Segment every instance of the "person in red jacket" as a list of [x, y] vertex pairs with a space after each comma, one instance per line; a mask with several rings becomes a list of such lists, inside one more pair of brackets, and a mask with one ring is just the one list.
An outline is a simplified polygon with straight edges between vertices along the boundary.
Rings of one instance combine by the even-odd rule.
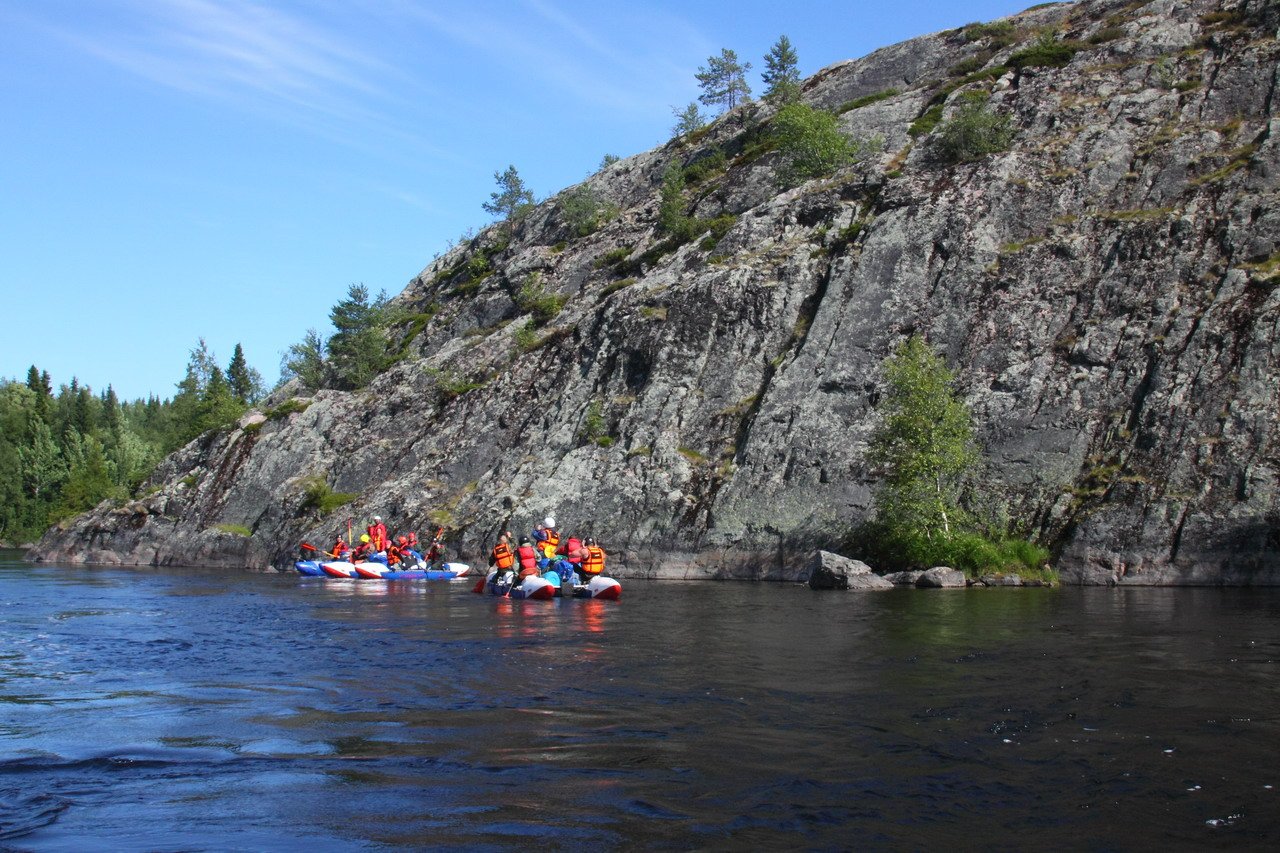
[[520, 542], [517, 552], [520, 568], [520, 578], [540, 575], [538, 564], [538, 556], [532, 542], [528, 537], [523, 537]]
[[371, 546], [373, 551], [385, 551], [389, 543], [387, 529], [380, 515], [373, 516], [373, 522], [367, 529]]

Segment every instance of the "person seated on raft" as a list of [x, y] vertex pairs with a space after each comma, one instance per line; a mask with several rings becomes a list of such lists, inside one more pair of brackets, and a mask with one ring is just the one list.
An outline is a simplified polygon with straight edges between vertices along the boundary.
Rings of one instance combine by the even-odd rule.
[[556, 562], [556, 569], [561, 575], [563, 581], [574, 585], [578, 583], [577, 572], [587, 554], [586, 550], [581, 541], [576, 536], [570, 536], [557, 550], [557, 555], [564, 558]]
[[352, 563], [366, 561], [372, 551], [371, 542], [370, 538], [368, 534], [362, 534], [360, 538], [360, 544], [350, 551], [349, 558]]
[[511, 549], [510, 544], [511, 535], [509, 531], [502, 533], [492, 550], [489, 559], [489, 566], [496, 569], [500, 578], [512, 572], [515, 561], [515, 556]]
[[537, 552], [530, 538], [524, 537], [520, 541], [517, 553], [520, 566], [519, 579], [527, 577], [540, 575]]
[[344, 540], [340, 533], [336, 541], [331, 550], [331, 556], [336, 560], [344, 560], [351, 549]]
[[605, 567], [606, 553], [597, 543], [594, 538], [588, 537], [584, 543], [584, 549], [585, 555], [582, 562], [581, 567], [585, 580], [601, 575]]
[[531, 536], [535, 544], [535, 548], [539, 553], [539, 567], [545, 571], [555, 559], [560, 540], [554, 517], [548, 516], [536, 527]]
[[398, 552], [400, 558], [403, 563], [416, 567], [421, 559], [421, 555], [411, 547], [409, 537], [405, 535], [400, 535], [396, 540], [395, 546]]

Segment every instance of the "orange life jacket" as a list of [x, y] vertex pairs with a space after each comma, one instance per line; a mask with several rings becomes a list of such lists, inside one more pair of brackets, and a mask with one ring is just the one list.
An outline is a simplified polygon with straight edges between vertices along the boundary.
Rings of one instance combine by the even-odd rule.
[[514, 565], [515, 559], [514, 555], [507, 543], [500, 541], [493, 549], [492, 554], [495, 560], [496, 567], [502, 571], [509, 569]]
[[551, 528], [547, 528], [544, 532], [546, 537], [540, 544], [544, 556], [548, 558], [554, 558], [559, 545], [560, 539], [558, 532]]
[[603, 549], [597, 546], [586, 546], [588, 556], [582, 564], [581, 569], [584, 574], [593, 575], [597, 575], [601, 574], [605, 566], [605, 553]]
[[373, 550], [378, 551], [382, 551], [386, 549], [388, 543], [387, 534], [387, 529], [385, 524], [378, 523], [368, 526], [367, 531], [370, 537]]

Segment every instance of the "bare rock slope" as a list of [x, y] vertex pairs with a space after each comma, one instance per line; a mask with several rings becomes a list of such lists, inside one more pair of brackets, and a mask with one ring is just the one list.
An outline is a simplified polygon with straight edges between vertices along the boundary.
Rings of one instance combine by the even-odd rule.
[[[463, 558], [478, 559], [495, 533], [555, 513], [564, 528], [600, 537], [617, 575], [792, 577], [815, 547], [838, 548], [869, 511], [874, 484], [864, 459], [888, 353], [909, 333], [923, 333], [954, 368], [977, 421], [986, 464], [973, 493], [1054, 548], [1065, 582], [1280, 584], [1280, 381], [1280, 206], [1275, 109], [1280, 11], [1259, 0], [1090, 1], [1032, 9], [999, 26], [936, 33], [825, 69], [804, 83], [805, 102], [837, 111], [846, 133], [882, 142], [881, 152], [832, 176], [780, 192], [766, 104], [748, 104], [698, 134], [607, 166], [586, 184], [619, 212], [584, 238], [566, 225], [561, 196], [545, 202], [511, 232], [497, 225], [432, 262], [396, 299], [414, 318], [398, 333], [403, 359], [363, 391], [306, 394], [230, 431], [201, 438], [162, 463], [143, 499], [101, 507], [46, 534], [36, 553], [43, 559], [265, 567], [287, 564], [299, 539], [323, 540], [378, 511], [396, 528], [446, 529]], [[948, 164], [938, 156], [937, 128], [978, 90], [1013, 121], [1013, 144], [974, 163]], [[677, 247], [656, 228], [661, 174], [673, 160], [686, 168], [691, 214], [707, 222], [706, 234]], [[323, 517], [305, 496], [318, 483], [353, 500]], [[1040, 66], [1024, 52], [1051, 37], [1068, 52], [1064, 65]]]

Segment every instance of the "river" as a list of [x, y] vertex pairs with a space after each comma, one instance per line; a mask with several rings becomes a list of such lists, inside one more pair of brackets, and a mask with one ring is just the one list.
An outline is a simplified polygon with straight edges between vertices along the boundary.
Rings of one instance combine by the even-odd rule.
[[594, 849], [1265, 849], [1280, 844], [1280, 591], [1137, 588], [995, 589], [821, 593], [791, 584], [626, 581], [621, 601], [514, 601], [474, 595], [464, 581], [393, 583], [193, 569], [82, 568], [26, 564], [0, 553], [0, 847], [17, 850], [213, 850]]

